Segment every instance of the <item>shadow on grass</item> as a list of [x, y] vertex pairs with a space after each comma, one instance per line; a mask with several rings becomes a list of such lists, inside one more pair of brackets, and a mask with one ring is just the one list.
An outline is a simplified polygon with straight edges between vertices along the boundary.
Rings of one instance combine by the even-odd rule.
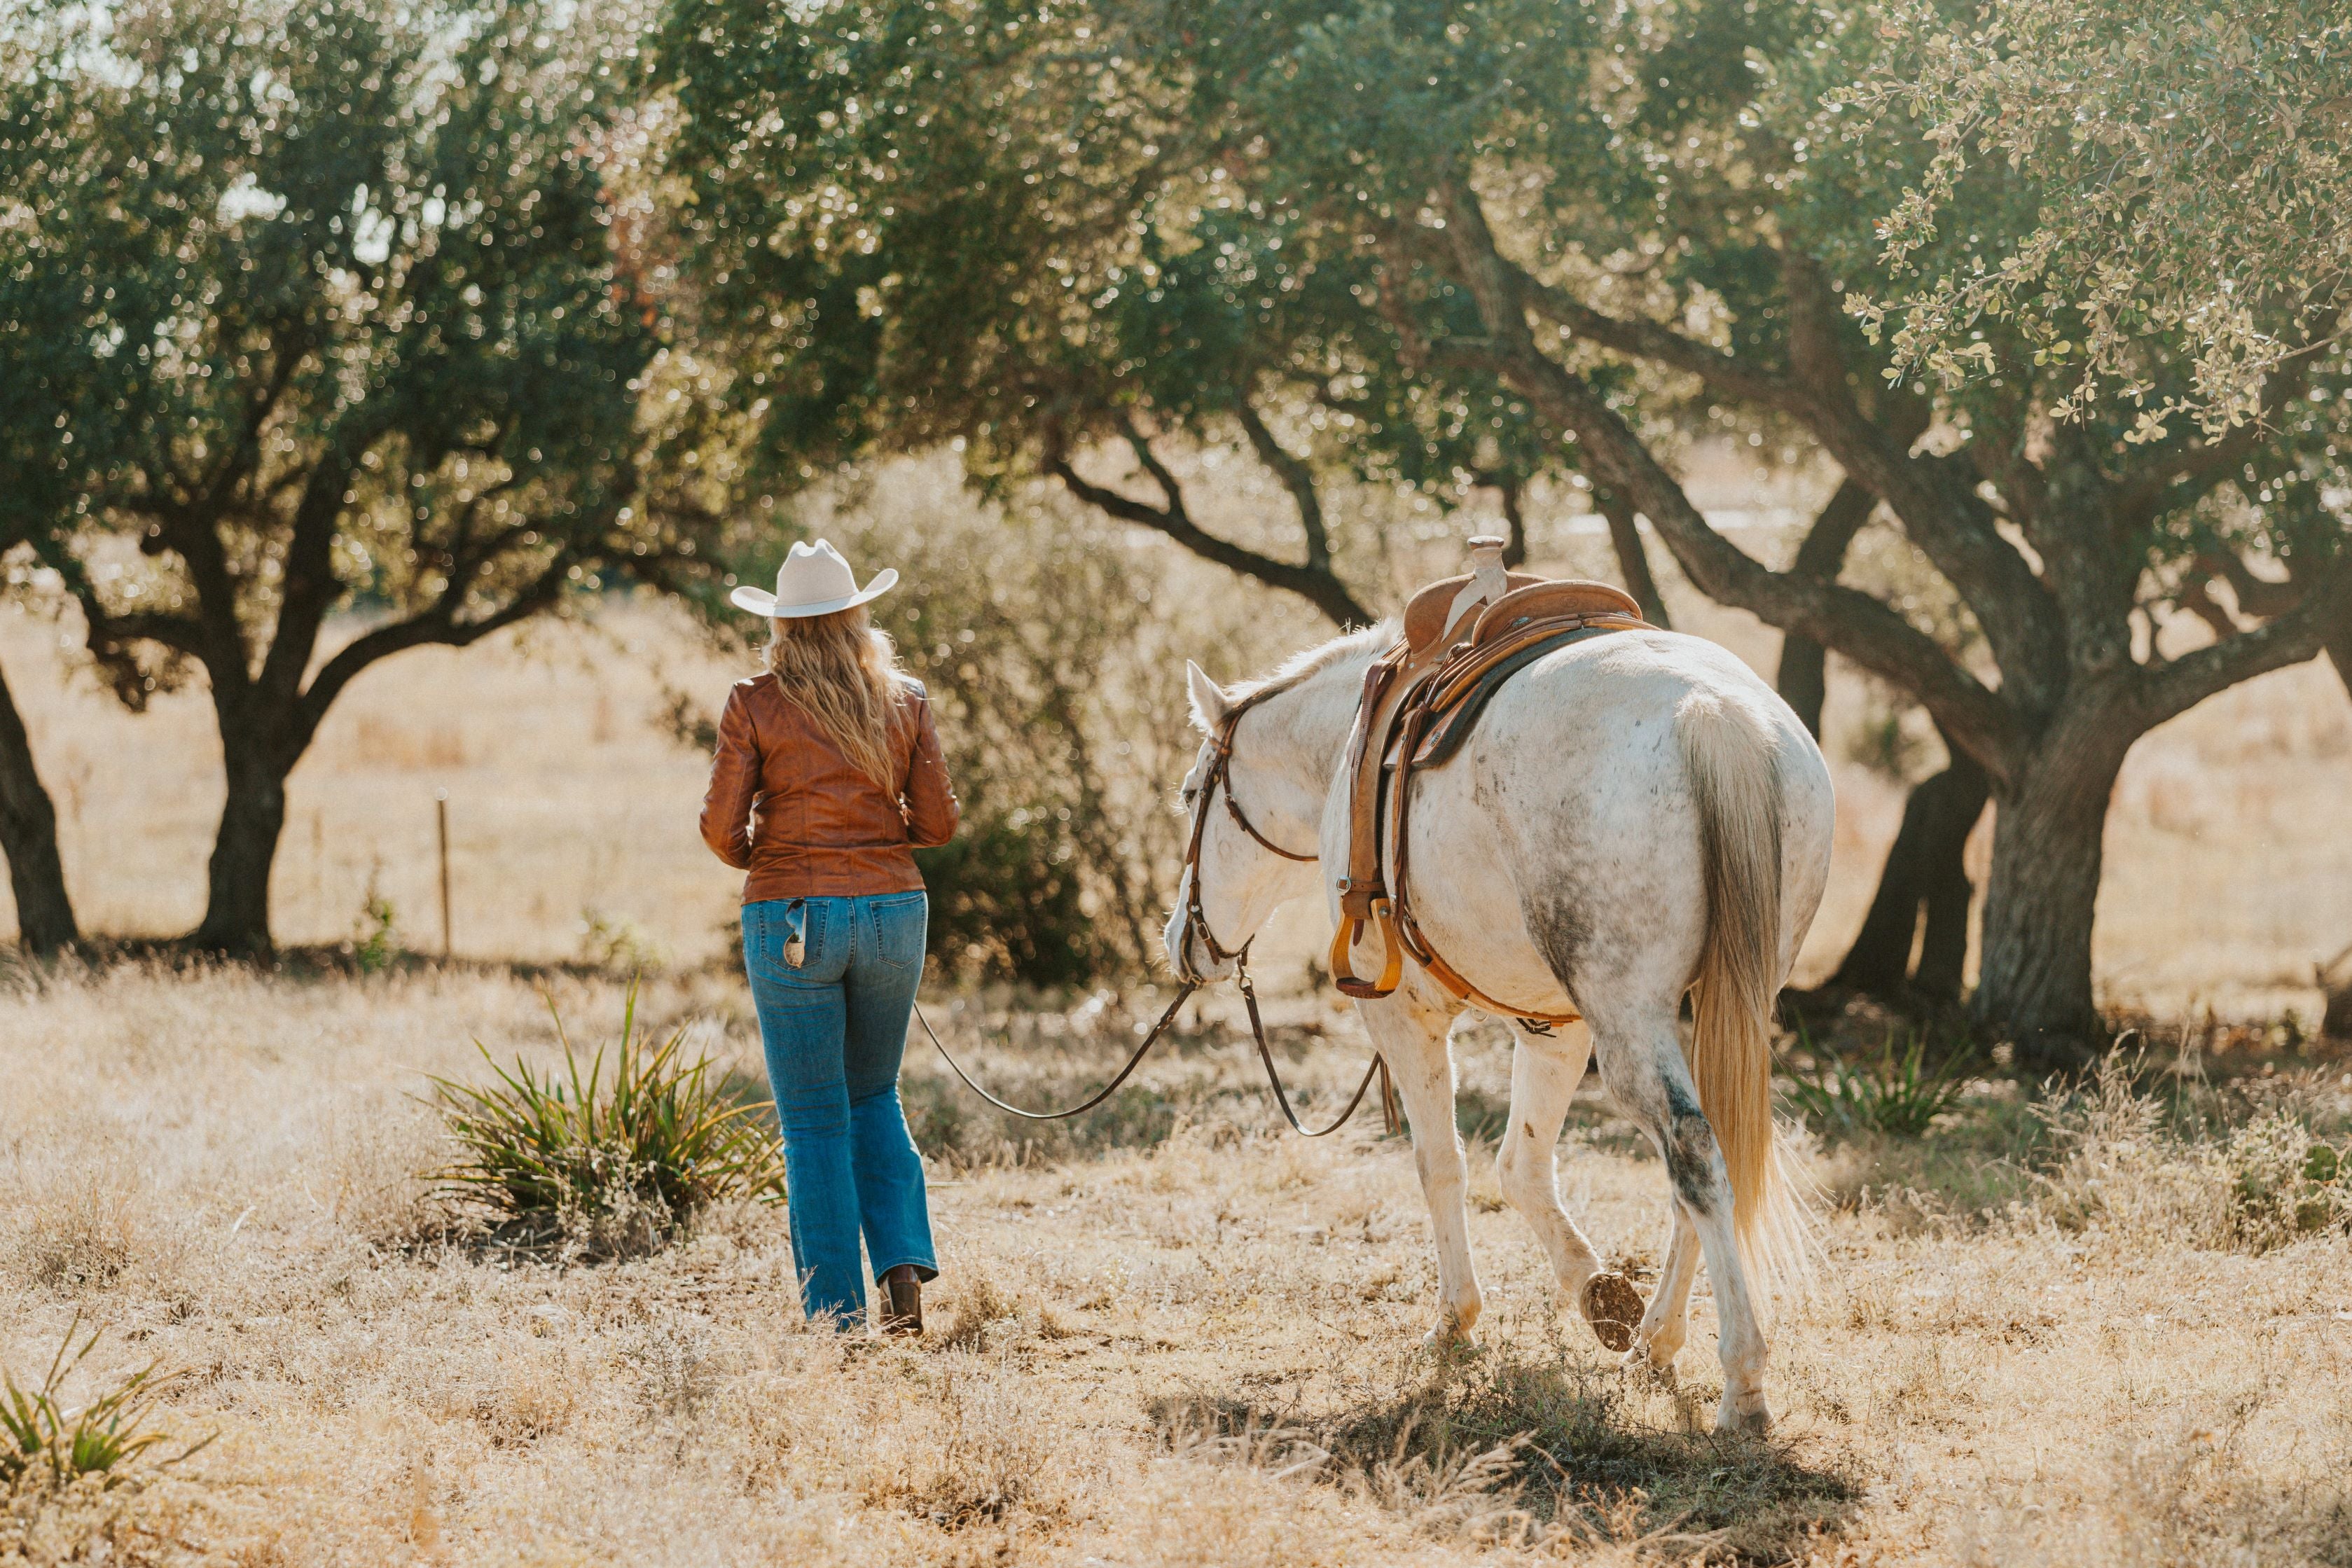
[[1785, 1562], [1807, 1542], [1837, 1532], [1862, 1500], [1861, 1480], [1833, 1466], [1811, 1462], [1789, 1442], [1715, 1436], [1700, 1403], [1562, 1356], [1536, 1359], [1508, 1346], [1439, 1364], [1419, 1382], [1372, 1396], [1318, 1419], [1297, 1407], [1238, 1395], [1171, 1398], [1154, 1402], [1149, 1413], [1160, 1427], [1231, 1437], [1282, 1429], [1300, 1432], [1330, 1455], [1332, 1478], [1423, 1460], [1433, 1467], [1523, 1439], [1514, 1477], [1518, 1504], [1547, 1522], [1579, 1517], [1589, 1529], [1622, 1539], [1630, 1518], [1636, 1534], [1713, 1535], [1713, 1551], [1742, 1562]]

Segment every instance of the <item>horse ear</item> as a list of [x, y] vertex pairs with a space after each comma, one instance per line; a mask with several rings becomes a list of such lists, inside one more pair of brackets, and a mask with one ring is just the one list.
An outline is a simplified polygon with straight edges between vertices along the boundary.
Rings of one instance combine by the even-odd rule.
[[1195, 663], [1187, 661], [1187, 679], [1192, 721], [1205, 734], [1213, 732], [1223, 721], [1231, 705], [1223, 689]]

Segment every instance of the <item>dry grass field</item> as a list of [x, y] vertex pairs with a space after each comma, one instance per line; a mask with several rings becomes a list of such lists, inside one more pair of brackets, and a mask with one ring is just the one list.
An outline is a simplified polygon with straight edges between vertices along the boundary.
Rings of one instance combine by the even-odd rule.
[[[1202, 1030], [1097, 1117], [1038, 1145], [1015, 1143], [913, 1058], [911, 1113], [933, 1164], [944, 1272], [923, 1344], [834, 1339], [798, 1325], [783, 1218], [756, 1205], [717, 1214], [655, 1257], [562, 1268], [445, 1239], [413, 1174], [444, 1158], [421, 1074], [480, 1074], [467, 1040], [544, 1053], [550, 1028], [529, 985], [463, 968], [310, 980], [129, 967], [19, 988], [0, 1002], [0, 1359], [37, 1373], [75, 1317], [108, 1325], [92, 1374], [160, 1361], [181, 1371], [163, 1418], [176, 1441], [216, 1440], [145, 1486], [0, 1513], [0, 1561], [242, 1563], [1319, 1563], [1727, 1559], [1834, 1563], [2339, 1563], [2352, 1548], [2352, 1240], [2300, 1232], [2262, 1183], [2303, 1157], [2287, 1126], [2352, 1131], [2352, 1073], [2305, 1065], [2196, 1099], [2253, 1131], [2176, 1142], [2119, 1092], [2074, 1103], [2052, 1133], [1991, 1089], [1922, 1143], [1832, 1146], [1816, 1167], [1835, 1202], [1821, 1291], [1775, 1325], [1776, 1435], [1760, 1447], [1706, 1436], [1717, 1382], [1704, 1284], [1677, 1390], [1622, 1373], [1559, 1308], [1539, 1251], [1479, 1164], [1472, 1229], [1491, 1304], [1479, 1353], [1440, 1362], [1417, 1349], [1435, 1285], [1409, 1151], [1366, 1123], [1322, 1145], [1279, 1133], [1229, 1022]], [[1663, 1171], [1595, 1103], [1582, 1106], [1561, 1146], [1561, 1189], [1603, 1249], [1640, 1272], [1662, 1243]], [[1033, 1097], [1066, 1092], [1096, 1072], [1150, 999], [1058, 1015], [951, 1014], [994, 1076]], [[702, 1045], [757, 1082], [752, 1030], [737, 987], [707, 975], [655, 987], [653, 1013], [701, 1019]], [[1328, 1092], [1359, 1061], [1340, 1019], [1292, 1003], [1293, 1075]], [[1466, 1121], [1494, 1115], [1508, 1067], [1492, 1030], [1462, 1038]], [[614, 982], [566, 977], [552, 994], [575, 1028], [618, 1018]]]
[[[550, 1059], [543, 988], [580, 1037], [610, 1037], [629, 966], [659, 960], [643, 1004], [763, 1094], [748, 997], [720, 959], [735, 886], [694, 837], [704, 767], [654, 723], [667, 685], [715, 695], [730, 673], [658, 612], [616, 604], [591, 622], [395, 661], [358, 683], [298, 771], [276, 888], [281, 941], [326, 947], [366, 935], [372, 888], [414, 956], [374, 975], [308, 960], [274, 976], [143, 960], [0, 977], [0, 1368], [37, 1379], [74, 1322], [107, 1331], [71, 1385], [77, 1398], [150, 1362], [172, 1373], [158, 1418], [187, 1458], [113, 1490], [6, 1493], [0, 1563], [299, 1564], [1326, 1564], [1719, 1560], [1834, 1563], [2352, 1563], [2352, 1186], [2318, 1179], [2311, 1142], [2352, 1143], [2352, 1066], [2323, 1046], [2276, 1058], [2170, 1054], [2050, 1103], [1987, 1081], [1920, 1139], [1839, 1135], [1812, 1152], [1828, 1213], [1821, 1286], [1773, 1326], [1775, 1435], [1751, 1446], [1707, 1436], [1717, 1380], [1705, 1281], [1675, 1388], [1620, 1372], [1558, 1301], [1538, 1246], [1475, 1158], [1472, 1225], [1489, 1312], [1475, 1354], [1423, 1354], [1435, 1275], [1409, 1149], [1370, 1118], [1322, 1144], [1282, 1134], [1224, 998], [1102, 1113], [1034, 1138], [989, 1115], [910, 1051], [909, 1112], [931, 1166], [944, 1270], [920, 1345], [818, 1335], [798, 1323], [782, 1212], [750, 1204], [707, 1215], [670, 1249], [618, 1262], [511, 1256], [457, 1233], [420, 1177], [449, 1158], [425, 1075], [486, 1076], [472, 1045]], [[2135, 752], [2113, 818], [2097, 956], [2104, 997], [2163, 1019], [2316, 1018], [2310, 964], [2352, 943], [2352, 702], [2326, 665], [2278, 674], [2184, 716]], [[58, 801], [68, 877], [91, 929], [163, 936], [194, 923], [219, 787], [207, 704], [187, 692], [128, 716], [60, 649], [57, 623], [0, 611], [0, 653]], [[992, 993], [934, 997], [932, 1015], [1012, 1092], [1054, 1100], [1090, 1083], [1158, 1005], [1145, 988], [1055, 1005]], [[1663, 1248], [1664, 1173], [1589, 1087], [1559, 1149], [1561, 1191], [1598, 1246], [1641, 1276]], [[1841, 673], [1830, 707], [1842, 815], [1832, 889], [1798, 978], [1823, 975], [1859, 922], [1902, 792], [1855, 758], [1876, 712], [1866, 686]], [[1357, 1026], [1297, 983], [1320, 917], [1290, 917], [1264, 967], [1293, 1078], [1328, 1095], [1361, 1068]], [[1477, 1153], [1507, 1091], [1507, 1050], [1488, 1025], [1460, 1033], [1465, 1129]], [[431, 867], [435, 791], [452, 807], [457, 957], [443, 964]], [[1671, 589], [1682, 621], [1769, 668], [1772, 637]], [[1553, 539], [1554, 568], [1604, 571], [1595, 539]], [[1280, 639], [1212, 661], [1228, 677], [1280, 650]]]

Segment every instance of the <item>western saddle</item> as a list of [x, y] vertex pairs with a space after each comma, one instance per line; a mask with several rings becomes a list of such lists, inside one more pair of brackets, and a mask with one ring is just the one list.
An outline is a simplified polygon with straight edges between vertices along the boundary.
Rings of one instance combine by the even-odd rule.
[[[1329, 951], [1330, 970], [1342, 993], [1361, 1000], [1387, 997], [1399, 984], [1405, 952], [1459, 1001], [1542, 1028], [1576, 1020], [1578, 1015], [1540, 1012], [1499, 1001], [1475, 988], [1434, 950], [1412, 915], [1407, 890], [1406, 823], [1413, 776], [1454, 757], [1496, 691], [1517, 671], [1567, 643], [1612, 631], [1646, 628], [1634, 601], [1615, 587], [1593, 581], [1549, 580], [1505, 570], [1502, 538], [1484, 535], [1470, 539], [1471, 572], [1434, 582], [1414, 593], [1404, 613], [1402, 636], [1368, 671], [1347, 752], [1350, 840], [1346, 873], [1339, 883], [1341, 917]], [[1351, 950], [1369, 923], [1381, 933], [1385, 957], [1379, 979], [1366, 981], [1352, 971]]]

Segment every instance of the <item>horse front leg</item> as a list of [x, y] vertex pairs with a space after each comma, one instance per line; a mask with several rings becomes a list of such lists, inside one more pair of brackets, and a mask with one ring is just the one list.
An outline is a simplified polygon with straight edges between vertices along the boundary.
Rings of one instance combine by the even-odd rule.
[[1416, 974], [1389, 998], [1358, 1005], [1373, 1043], [1387, 1061], [1410, 1123], [1417, 1170], [1430, 1214], [1440, 1273], [1439, 1321], [1423, 1341], [1432, 1347], [1467, 1339], [1482, 1311], [1482, 1299], [1468, 1245], [1466, 1208], [1467, 1166], [1454, 1116], [1454, 1082], [1449, 1036], [1455, 1006]]
[[1672, 1364], [1686, 1339], [1689, 1299], [1700, 1254], [1699, 1234], [1681, 1201], [1672, 1200], [1670, 1243], [1650, 1302], [1625, 1358], [1627, 1366], [1644, 1365], [1662, 1377], [1672, 1377]]

